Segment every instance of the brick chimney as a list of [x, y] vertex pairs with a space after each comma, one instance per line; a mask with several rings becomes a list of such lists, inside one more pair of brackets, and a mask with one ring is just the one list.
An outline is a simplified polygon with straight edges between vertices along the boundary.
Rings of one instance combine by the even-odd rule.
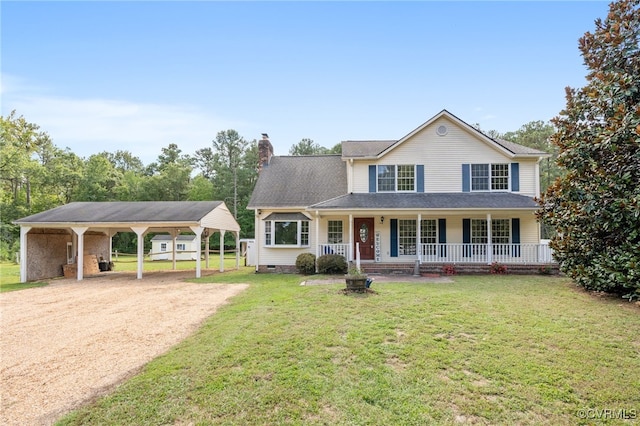
[[273, 155], [273, 147], [270, 142], [269, 137], [267, 133], [262, 133], [262, 138], [258, 144], [259, 158], [259, 162], [258, 169], [259, 171], [268, 166], [270, 162], [270, 160]]

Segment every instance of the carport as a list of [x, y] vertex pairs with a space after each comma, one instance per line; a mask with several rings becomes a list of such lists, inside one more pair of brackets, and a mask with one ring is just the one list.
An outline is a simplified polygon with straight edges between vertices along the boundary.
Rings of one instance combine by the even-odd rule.
[[[137, 236], [137, 278], [142, 279], [144, 254], [144, 235], [150, 232], [167, 233], [172, 235], [174, 251], [177, 237], [182, 232], [193, 232], [199, 240], [205, 237], [205, 259], [208, 268], [209, 238], [215, 232], [220, 232], [220, 270], [224, 271], [224, 233], [233, 231], [238, 248], [240, 227], [223, 201], [143, 201], [139, 202], [75, 202], [14, 221], [20, 226], [20, 278], [22, 282], [59, 276], [63, 265], [72, 262], [77, 264], [77, 280], [83, 280], [84, 256], [93, 252], [104, 253], [111, 262], [112, 238], [118, 232], [134, 232]], [[196, 277], [201, 277], [201, 247], [197, 244]], [[239, 268], [239, 250], [236, 250], [236, 267]]]

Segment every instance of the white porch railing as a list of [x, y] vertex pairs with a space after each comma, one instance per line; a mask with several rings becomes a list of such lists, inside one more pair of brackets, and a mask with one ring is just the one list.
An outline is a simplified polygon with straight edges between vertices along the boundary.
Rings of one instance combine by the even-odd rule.
[[477, 263], [485, 263], [487, 264], [495, 262], [507, 264], [522, 263], [549, 263], [554, 262], [551, 249], [545, 244], [434, 244], [420, 244], [421, 262]]
[[335, 254], [342, 255], [345, 259], [350, 260], [350, 244], [319, 244], [319, 256], [326, 254]]

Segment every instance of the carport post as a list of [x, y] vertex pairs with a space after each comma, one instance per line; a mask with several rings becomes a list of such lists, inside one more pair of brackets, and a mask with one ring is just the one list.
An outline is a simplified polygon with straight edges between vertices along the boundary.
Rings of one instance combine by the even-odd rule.
[[77, 280], [80, 281], [83, 279], [84, 255], [84, 233], [87, 231], [88, 227], [72, 227], [72, 230], [76, 233], [78, 237], [77, 266]]
[[30, 226], [21, 226], [20, 229], [20, 282], [27, 282], [27, 234], [31, 228]]
[[201, 247], [202, 235], [204, 228], [199, 226], [191, 226], [190, 229], [194, 232], [196, 236], [197, 246], [196, 269], [196, 278], [201, 278]]
[[132, 231], [136, 233], [138, 241], [137, 244], [137, 279], [142, 279], [143, 268], [144, 254], [144, 234], [148, 228], [146, 227], [131, 227]]
[[220, 230], [220, 272], [224, 272], [224, 235], [226, 231], [224, 230]]

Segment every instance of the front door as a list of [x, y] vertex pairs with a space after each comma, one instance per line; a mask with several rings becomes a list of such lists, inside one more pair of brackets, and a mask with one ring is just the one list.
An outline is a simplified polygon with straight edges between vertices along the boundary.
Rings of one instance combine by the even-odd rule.
[[359, 243], [360, 255], [361, 260], [374, 260], [374, 218], [354, 218], [354, 253], [356, 253], [356, 247], [355, 243]]

